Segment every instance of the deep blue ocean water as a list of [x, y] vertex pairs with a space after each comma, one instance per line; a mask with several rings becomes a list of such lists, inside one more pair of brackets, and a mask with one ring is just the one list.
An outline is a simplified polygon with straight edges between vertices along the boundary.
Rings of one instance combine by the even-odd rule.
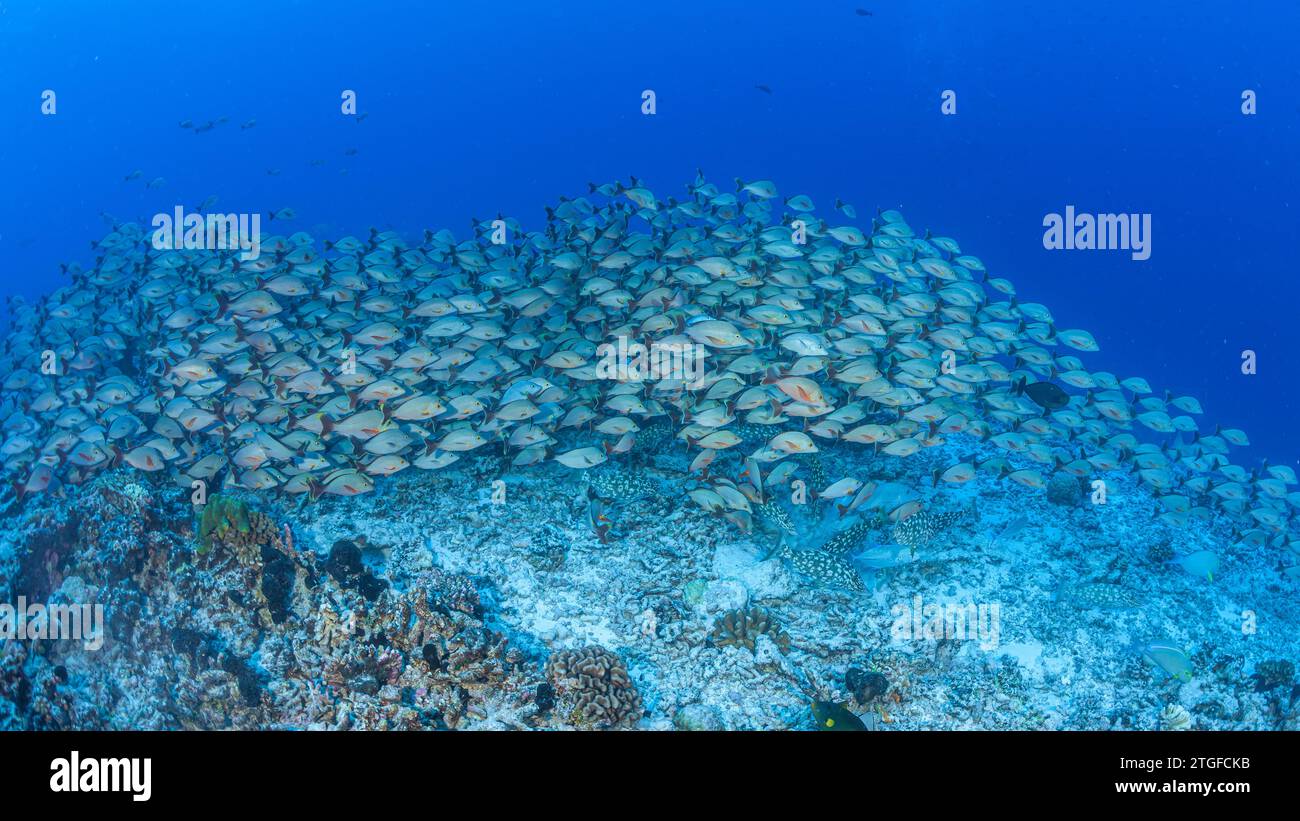
[[[1200, 398], [1203, 430], [1217, 422], [1247, 430], [1256, 455], [1291, 464], [1300, 457], [1295, 437], [1299, 230], [1300, 61], [1294, 55], [1300, 8], [1296, 3], [1091, 2], [1078, 7], [1022, 2], [661, 2], [648, 6], [609, 3], [235, 2], [219, 4], [48, 2], [0, 2], [0, 294], [34, 297], [64, 283], [59, 262], [93, 263], [89, 243], [107, 230], [101, 213], [137, 221], [217, 195], [219, 212], [263, 212], [292, 206], [299, 216], [285, 228], [333, 238], [379, 225], [409, 233], [445, 226], [466, 237], [470, 219], [504, 213], [535, 229], [558, 196], [586, 194], [586, 184], [636, 176], [662, 197], [692, 180], [697, 167], [725, 188], [733, 177], [772, 179], [785, 195], [808, 193], [826, 217], [836, 196], [855, 205], [863, 222], [877, 206], [900, 208], [914, 227], [953, 237], [1017, 286], [1022, 300], [1047, 304], [1063, 328], [1088, 328], [1103, 347], [1084, 364]], [[1134, 262], [1126, 252], [1046, 251], [1042, 218], [1069, 205], [1091, 212], [1151, 213], [1152, 258]], [[339, 113], [342, 90], [356, 90], [363, 121]], [[1239, 373], [1244, 348], [1258, 352], [1258, 375]], [[1258, 94], [1258, 114], [1243, 116], [1240, 97], [1247, 88]], [[658, 95], [655, 116], [639, 112], [646, 88]], [[957, 114], [941, 114], [941, 93], [957, 93]], [[41, 94], [56, 91], [57, 114], [42, 115]], [[203, 134], [177, 124], [229, 119]]]

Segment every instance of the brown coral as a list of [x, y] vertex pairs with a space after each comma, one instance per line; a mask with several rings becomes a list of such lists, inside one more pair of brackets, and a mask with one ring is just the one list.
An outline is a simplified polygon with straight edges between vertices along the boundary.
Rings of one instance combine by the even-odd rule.
[[790, 637], [783, 631], [770, 611], [760, 607], [752, 607], [728, 612], [719, 617], [709, 637], [713, 645], [721, 647], [729, 646], [744, 647], [754, 652], [758, 636], [766, 634], [784, 654], [790, 651]]
[[642, 716], [642, 701], [621, 659], [615, 654], [599, 646], [591, 646], [582, 649], [557, 652], [549, 660], [546, 667], [547, 677], [557, 694], [568, 708], [572, 723], [578, 726], [603, 729], [633, 725]]
[[[283, 553], [290, 553], [285, 547], [282, 538], [283, 531], [271, 517], [257, 511], [248, 511], [248, 530], [244, 531], [231, 527], [213, 536], [214, 542], [226, 548], [241, 565], [261, 565], [261, 549], [263, 545], [272, 546]], [[216, 560], [221, 561], [219, 555]]]

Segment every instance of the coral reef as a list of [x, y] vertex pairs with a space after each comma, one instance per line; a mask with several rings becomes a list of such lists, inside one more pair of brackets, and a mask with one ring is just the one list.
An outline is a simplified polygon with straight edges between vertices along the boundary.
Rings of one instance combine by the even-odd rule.
[[[38, 513], [24, 533], [28, 549], [48, 557], [40, 573], [5, 579], [7, 592], [53, 601], [75, 597], [105, 604], [108, 637], [93, 653], [78, 642], [8, 640], [0, 644], [0, 727], [30, 729], [106, 728], [204, 729], [276, 727], [361, 728], [441, 728], [532, 725], [540, 714], [533, 700], [540, 666], [483, 623], [479, 593], [470, 579], [432, 567], [397, 592], [363, 566], [357, 544], [340, 540], [325, 558], [293, 550], [286, 531], [268, 514], [226, 497], [213, 497], [202, 516], [198, 544], [188, 540], [184, 496], [167, 490], [130, 496], [104, 483], [87, 486], [74, 508], [86, 514], [58, 528], [58, 549], [51, 555], [47, 521]], [[133, 550], [121, 550], [122, 539], [137, 539]]]
[[784, 654], [790, 651], [790, 637], [781, 628], [771, 613], [763, 607], [752, 607], [747, 609], [740, 609], [729, 611], [718, 618], [709, 637], [711, 643], [719, 647], [743, 647], [754, 652], [759, 635], [767, 635]]
[[[1261, 624], [1292, 624], [1298, 615], [1293, 581], [1275, 571], [1276, 555], [1231, 543], [1232, 531], [1216, 519], [1200, 529], [1151, 525], [1151, 504], [1134, 477], [1108, 476], [1108, 504], [1063, 508], [1028, 490], [1007, 492], [992, 473], [929, 498], [906, 534], [919, 548], [887, 542], [896, 528], [880, 510], [819, 503], [791, 504], [774, 487], [763, 490], [790, 526], [748, 533], [664, 492], [611, 498], [620, 533], [603, 544], [587, 522], [592, 477], [556, 466], [511, 481], [504, 502], [491, 498], [500, 460], [469, 455], [444, 472], [398, 474], [371, 496], [308, 501], [234, 492], [203, 546], [203, 517], [184, 489], [117, 471], [65, 493], [34, 496], [0, 520], [0, 599], [103, 605], [105, 644], [92, 652], [79, 642], [0, 639], [0, 728], [706, 729], [811, 728], [810, 701], [844, 706], [869, 729], [1155, 729], [1182, 725], [1180, 706], [1196, 729], [1300, 729], [1293, 636], [1281, 630], [1225, 631], [1213, 627], [1226, 602], [1249, 601]], [[658, 483], [696, 456], [666, 444], [625, 470], [607, 471], [610, 482]], [[971, 607], [1000, 606], [1001, 622], [968, 617], [966, 635], [908, 631], [931, 622], [930, 608]], [[1160, 634], [1188, 654], [1190, 673], [1172, 678], [1130, 647]], [[1173, 558], [1218, 545], [1223, 562], [1213, 584], [1155, 560], [1154, 548]], [[865, 471], [887, 480], [891, 460], [858, 464], [825, 446], [820, 460], [828, 478]], [[930, 510], [969, 511], [978, 501], [979, 515], [968, 524]]]
[[573, 726], [602, 729], [633, 725], [641, 716], [642, 708], [641, 698], [622, 661], [618, 656], [599, 646], [591, 646], [576, 650], [562, 651], [553, 655], [546, 665], [547, 677], [562, 703], [568, 708], [566, 712]]

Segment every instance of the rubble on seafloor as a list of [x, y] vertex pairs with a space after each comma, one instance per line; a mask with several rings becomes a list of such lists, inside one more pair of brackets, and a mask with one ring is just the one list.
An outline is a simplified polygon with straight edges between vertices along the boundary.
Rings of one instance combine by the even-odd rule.
[[[1297, 729], [1296, 636], [1277, 626], [1296, 623], [1295, 582], [1272, 572], [1267, 558], [1223, 547], [1225, 568], [1213, 584], [1193, 578], [1168, 561], [1220, 536], [1150, 527], [1152, 499], [1117, 478], [1106, 510], [1029, 495], [1014, 498], [979, 479], [943, 501], [954, 514], [929, 518], [923, 539], [863, 568], [867, 590], [841, 588], [802, 575], [773, 548], [783, 538], [805, 551], [836, 543], [847, 527], [833, 505], [776, 505], [777, 519], [746, 533], [659, 489], [657, 465], [677, 456], [658, 454], [636, 465], [586, 476], [557, 467], [519, 478], [485, 457], [437, 474], [406, 472], [365, 496], [309, 502], [231, 490], [193, 506], [188, 492], [122, 472], [57, 495], [34, 496], [0, 522], [0, 601], [103, 606], [102, 645], [51, 639], [0, 639], [0, 727], [9, 729], [356, 728], [425, 729], [707, 729], [812, 728], [812, 702], [844, 704], [873, 729]], [[1130, 648], [1157, 635], [1187, 649], [1193, 676], [1167, 677]], [[862, 520], [852, 538], [867, 555], [899, 537], [891, 522]], [[932, 608], [969, 614], [968, 636], [929, 632]], [[591, 498], [601, 499], [618, 535], [603, 541], [586, 520]], [[1252, 634], [1237, 623], [1245, 609], [1259, 622]]]

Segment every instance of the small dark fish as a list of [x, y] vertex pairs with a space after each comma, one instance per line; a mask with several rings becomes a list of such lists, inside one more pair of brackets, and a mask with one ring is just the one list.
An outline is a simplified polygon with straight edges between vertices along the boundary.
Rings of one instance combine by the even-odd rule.
[[368, 112], [358, 114], [355, 118], [357, 123], [359, 123], [364, 120], [368, 116]]
[[868, 10], [860, 8], [855, 9], [855, 15], [863, 17], [867, 17], [874, 16], [872, 12]]
[[184, 129], [188, 129], [193, 128], [193, 122], [188, 119], [179, 122], [179, 127]]
[[766, 85], [758, 84], [755, 88], [769, 95], [773, 93], [771, 88]]
[[256, 126], [256, 119], [251, 119], [241, 124], [240, 129], [245, 130], [252, 128]]
[[321, 159], [314, 159], [309, 161], [309, 165], [313, 167], [319, 167], [325, 165], [325, 160]]
[[277, 176], [281, 173], [279, 169], [267, 169], [266, 173], [271, 176]]
[[216, 123], [212, 121], [210, 121], [200, 126], [194, 127], [194, 133], [202, 133], [210, 131], [216, 128]]
[[811, 706], [811, 710], [816, 721], [818, 730], [825, 731], [865, 731], [867, 728], [860, 718], [841, 705], [832, 702], [822, 701], [814, 701]]
[[358, 149], [354, 148], [349, 148], [344, 151], [345, 156], [354, 156], [358, 153]]
[[1026, 381], [1022, 378], [1016, 388], [1016, 393], [1026, 395], [1035, 403], [1046, 410], [1056, 410], [1066, 406], [1069, 402], [1069, 395], [1056, 384], [1048, 382], [1038, 382], [1026, 384]]

